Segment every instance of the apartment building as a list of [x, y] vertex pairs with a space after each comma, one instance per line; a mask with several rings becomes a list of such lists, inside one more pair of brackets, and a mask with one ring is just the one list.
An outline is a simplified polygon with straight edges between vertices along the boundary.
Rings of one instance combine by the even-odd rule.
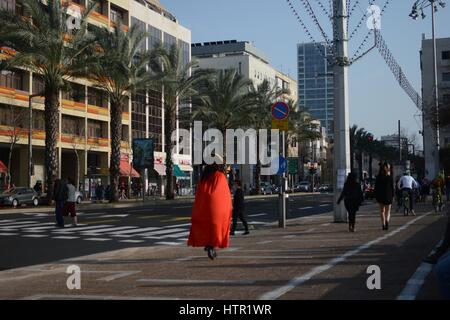
[[[210, 69], [223, 70], [234, 69], [246, 78], [251, 80], [256, 87], [266, 79], [271, 85], [280, 88], [287, 89], [291, 92], [285, 97], [288, 99], [297, 100], [297, 82], [289, 76], [279, 71], [270, 64], [268, 57], [251, 43], [247, 41], [226, 40], [224, 41], [217, 41], [192, 44], [192, 56], [198, 63], [200, 69]], [[255, 172], [255, 165], [233, 165], [232, 167], [235, 172], [235, 176], [239, 177], [248, 188], [254, 184]], [[292, 156], [296, 156], [296, 152]]]
[[[78, 177], [84, 191], [91, 191], [93, 182], [107, 184], [109, 179], [110, 137], [109, 101], [105, 93], [94, 87], [87, 80], [77, 79], [71, 83], [72, 91], [60, 93], [60, 121], [58, 145], [59, 173], [61, 177]], [[142, 48], [149, 51], [161, 43], [170, 46], [177, 43], [182, 55], [182, 61], [187, 64], [190, 60], [191, 31], [180, 25], [175, 17], [162, 6], [159, 0], [101, 0], [89, 20], [89, 28], [112, 28], [121, 23], [125, 30], [135, 24], [149, 34]], [[17, 147], [13, 150], [11, 169], [13, 182], [17, 185], [24, 186], [28, 180], [28, 116], [27, 112], [29, 95], [41, 92], [44, 86], [38, 74], [19, 69], [12, 71], [0, 71], [0, 160], [7, 165], [11, 136], [18, 136]], [[132, 138], [153, 138], [155, 142], [155, 162], [154, 171], [144, 173], [146, 184], [157, 184], [160, 190], [164, 190], [165, 163], [164, 134], [164, 111], [161, 92], [150, 91], [130, 96], [123, 111], [121, 153], [121, 174], [124, 179], [139, 178], [140, 174], [130, 167], [132, 156]], [[32, 186], [37, 180], [45, 181], [44, 158], [45, 135], [43, 98], [36, 97], [32, 99], [33, 117], [33, 132], [32, 136], [34, 171], [34, 175], [31, 180]], [[192, 174], [191, 154], [174, 154], [174, 162], [189, 185]], [[19, 14], [23, 11], [20, 0], [0, 0], [0, 6], [13, 10]], [[89, 0], [75, 0], [70, 3], [72, 10], [84, 10]], [[2, 53], [8, 48], [0, 48], [0, 60]], [[19, 126], [14, 131], [15, 123]], [[23, 113], [20, 117], [14, 116]]]

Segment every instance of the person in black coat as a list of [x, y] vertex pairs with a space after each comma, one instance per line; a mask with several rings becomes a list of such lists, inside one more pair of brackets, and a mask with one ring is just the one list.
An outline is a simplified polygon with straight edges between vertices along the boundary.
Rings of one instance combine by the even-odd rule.
[[338, 200], [337, 205], [344, 199], [345, 207], [348, 213], [349, 223], [349, 232], [355, 232], [356, 213], [361, 205], [364, 199], [363, 194], [361, 187], [356, 178], [356, 175], [352, 172], [350, 172], [344, 185], [343, 190]]
[[245, 217], [244, 212], [245, 207], [244, 204], [244, 195], [243, 191], [241, 187], [241, 183], [238, 179], [237, 181], [236, 179], [235, 184], [236, 189], [233, 198], [233, 204], [232, 225], [230, 233], [230, 235], [234, 235], [237, 226], [237, 222], [238, 218], [240, 219], [244, 226], [245, 230], [245, 235], [249, 234], [249, 231], [248, 224]]
[[391, 207], [394, 197], [395, 193], [394, 182], [390, 172], [390, 165], [387, 163], [383, 163], [380, 167], [380, 171], [376, 179], [375, 186], [375, 196], [376, 200], [379, 204], [380, 208], [380, 212], [382, 223], [382, 230], [388, 230], [389, 226]]

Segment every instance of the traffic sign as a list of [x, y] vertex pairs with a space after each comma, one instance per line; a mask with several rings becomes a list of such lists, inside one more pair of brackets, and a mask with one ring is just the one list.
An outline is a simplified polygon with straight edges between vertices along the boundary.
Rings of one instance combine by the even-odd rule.
[[282, 102], [277, 102], [273, 104], [272, 109], [272, 129], [277, 129], [283, 131], [288, 131], [289, 127], [288, 119], [289, 113], [289, 107], [286, 103]]
[[279, 157], [279, 167], [278, 174], [280, 175], [286, 172], [287, 166], [287, 161], [284, 157], [280, 156]]
[[273, 104], [272, 109], [272, 115], [273, 119], [280, 120], [284, 120], [288, 118], [289, 114], [289, 107], [286, 103], [282, 102], [277, 102]]

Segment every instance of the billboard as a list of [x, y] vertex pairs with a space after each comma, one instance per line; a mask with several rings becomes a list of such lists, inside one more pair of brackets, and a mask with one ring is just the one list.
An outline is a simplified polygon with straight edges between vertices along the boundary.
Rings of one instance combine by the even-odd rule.
[[154, 162], [154, 143], [153, 139], [133, 139], [132, 145], [133, 153], [133, 167], [138, 169], [149, 168], [147, 169], [153, 168]]

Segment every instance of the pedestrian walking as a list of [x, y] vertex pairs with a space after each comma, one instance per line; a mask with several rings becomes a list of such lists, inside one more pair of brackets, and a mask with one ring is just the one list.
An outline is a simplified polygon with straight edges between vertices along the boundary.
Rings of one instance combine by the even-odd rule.
[[224, 173], [223, 166], [216, 164], [224, 162], [217, 154], [216, 157], [216, 163], [208, 165], [204, 168], [202, 176], [197, 188], [193, 209], [190, 233], [188, 241], [188, 246], [199, 247], [203, 247], [211, 260], [218, 256], [214, 248], [225, 248], [229, 246], [229, 241], [230, 225], [232, 210], [232, 205], [231, 194], [228, 185], [227, 179]]
[[76, 187], [74, 186], [74, 182], [72, 178], [68, 178], [67, 188], [68, 196], [67, 201], [65, 204], [64, 216], [68, 216], [70, 214], [72, 221], [72, 226], [75, 227], [77, 226], [76, 205]]
[[375, 187], [375, 197], [380, 207], [380, 212], [383, 230], [388, 230], [390, 218], [391, 208], [394, 196], [395, 191], [394, 186], [394, 182], [390, 173], [390, 165], [387, 163], [383, 163], [380, 167], [379, 173], [376, 178]]
[[67, 186], [64, 180], [60, 179], [56, 179], [54, 185], [53, 195], [53, 199], [55, 202], [55, 208], [56, 226], [62, 228], [64, 228], [64, 224], [63, 213], [65, 203], [68, 197], [68, 191]]
[[233, 208], [232, 221], [233, 219], [230, 235], [235, 235], [235, 233], [237, 226], [238, 218], [240, 219], [244, 226], [245, 230], [244, 235], [245, 235], [249, 234], [249, 230], [247, 221], [245, 217], [245, 216], [244, 193], [241, 187], [241, 181], [237, 180], [235, 182], [235, 190], [233, 198]]
[[348, 213], [349, 227], [349, 232], [355, 232], [356, 214], [364, 199], [363, 193], [361, 189], [361, 185], [357, 182], [356, 175], [352, 172], [350, 172], [344, 185], [343, 190], [336, 204], [340, 204], [341, 201], [344, 200], [344, 204], [346, 209]]

